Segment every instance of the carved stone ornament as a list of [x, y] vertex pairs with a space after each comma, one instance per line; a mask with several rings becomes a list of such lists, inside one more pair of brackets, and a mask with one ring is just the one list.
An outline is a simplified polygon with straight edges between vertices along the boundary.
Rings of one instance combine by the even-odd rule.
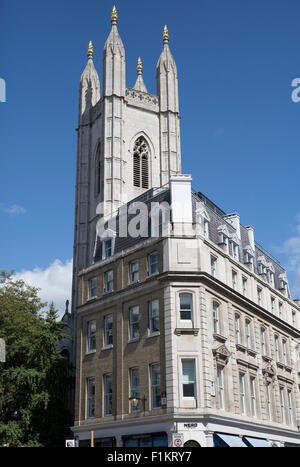
[[213, 353], [215, 356], [217, 360], [227, 363], [231, 354], [225, 345], [222, 345], [218, 347], [214, 349], [213, 348]]
[[275, 366], [269, 362], [264, 366], [263, 371], [264, 376], [272, 378], [274, 375], [275, 377], [276, 371]]

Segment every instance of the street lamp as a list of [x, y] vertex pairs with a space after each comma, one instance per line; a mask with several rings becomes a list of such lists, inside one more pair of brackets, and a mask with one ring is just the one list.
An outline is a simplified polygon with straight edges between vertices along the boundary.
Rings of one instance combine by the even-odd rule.
[[145, 395], [144, 394], [143, 398], [137, 397], [138, 396], [133, 396], [129, 397], [130, 402], [132, 403], [132, 407], [133, 407], [137, 408], [139, 400], [140, 401], [142, 401], [143, 407], [143, 411], [145, 416], [145, 404], [146, 400], [147, 400]]

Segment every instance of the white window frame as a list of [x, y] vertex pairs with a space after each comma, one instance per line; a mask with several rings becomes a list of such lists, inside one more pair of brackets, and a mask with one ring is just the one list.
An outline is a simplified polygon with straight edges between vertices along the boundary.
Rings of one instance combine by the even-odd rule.
[[240, 393], [240, 397], [241, 409], [242, 415], [247, 415], [246, 397], [245, 388], [245, 374], [240, 372], [239, 375]]
[[294, 425], [294, 415], [293, 404], [292, 395], [292, 391], [291, 389], [287, 389], [288, 408], [289, 414], [289, 421], [291, 425]]
[[96, 349], [96, 320], [92, 320], [87, 323], [87, 352], [94, 352]]
[[111, 315], [106, 315], [104, 318], [104, 345], [105, 347], [114, 345], [113, 344], [113, 315], [109, 314]]
[[271, 297], [271, 313], [274, 314], [275, 314], [275, 305], [276, 301], [274, 297]]
[[[115, 238], [113, 237], [109, 238], [108, 238], [102, 242], [102, 259], [106, 259], [112, 257], [114, 254]], [[109, 244], [110, 241], [110, 246], [108, 249], [107, 246]]]
[[247, 278], [243, 276], [242, 278], [243, 294], [246, 298], [247, 297], [248, 285], [248, 280]]
[[[183, 358], [181, 359], [182, 389], [182, 395], [184, 399], [196, 399], [196, 360], [192, 358]], [[184, 380], [185, 375], [184, 374], [184, 364], [188, 362], [193, 362], [193, 377], [187, 384]], [[184, 386], [187, 385], [193, 385], [193, 395], [191, 395], [185, 396], [185, 390]]]
[[275, 335], [274, 338], [275, 354], [275, 358], [278, 363], [280, 360], [279, 343], [279, 339], [278, 335]]
[[209, 238], [209, 221], [206, 219], [204, 219], [203, 224], [203, 233], [205, 238]]
[[[134, 341], [139, 339], [140, 335], [140, 331], [139, 312], [139, 306], [134, 306], [129, 309], [129, 335], [130, 341]], [[137, 336], [134, 336], [135, 333], [135, 329], [137, 329]], [[133, 317], [134, 315], [138, 317], [133, 321]], [[136, 313], [133, 313], [137, 311], [137, 315]]]
[[286, 424], [286, 419], [285, 406], [285, 402], [284, 387], [280, 386], [279, 390], [280, 394], [280, 399], [281, 415], [281, 419], [283, 424]]
[[217, 365], [217, 391], [218, 395], [219, 409], [224, 410], [225, 408], [225, 397], [224, 378], [224, 367], [221, 365]]
[[287, 341], [286, 339], [282, 339], [282, 353], [283, 363], [286, 365], [288, 365], [288, 360], [287, 345]]
[[274, 420], [273, 419], [272, 402], [270, 387], [272, 385], [269, 383], [270, 384], [266, 384], [266, 397], [267, 401], [268, 415], [270, 421]]
[[88, 283], [89, 299], [96, 298], [97, 296], [97, 279], [98, 278], [94, 277], [90, 279], [89, 278]]
[[252, 347], [251, 330], [251, 322], [247, 317], [245, 320], [245, 331], [246, 347], [249, 349], [253, 348]]
[[298, 328], [297, 327], [296, 311], [295, 310], [292, 310], [292, 325], [294, 328]]
[[[149, 317], [149, 335], [155, 335], [160, 333], [159, 318], [159, 301], [160, 300], [157, 299], [150, 301], [148, 305]], [[158, 324], [157, 328], [155, 330], [154, 323], [155, 322], [159, 323]], [[153, 315], [153, 312], [155, 312], [155, 315]]]
[[[140, 412], [141, 408], [140, 393], [140, 373], [139, 368], [134, 367], [136, 368], [131, 368], [129, 369], [130, 379], [129, 377], [130, 383], [130, 396], [131, 398], [136, 397], [137, 399], [137, 403], [135, 406], [132, 402], [130, 409], [131, 413], [133, 413]], [[137, 374], [138, 385], [132, 384], [137, 381], [136, 380], [136, 376]]]
[[104, 292], [107, 293], [112, 292], [114, 289], [114, 272], [113, 270], [109, 270], [104, 273]]
[[266, 332], [265, 328], [261, 327], [260, 329], [261, 345], [261, 352], [263, 356], [265, 356], [267, 355], [266, 342]]
[[234, 270], [232, 270], [232, 287], [236, 292], [237, 288], [237, 272]]
[[[130, 283], [134, 283], [139, 281], [139, 262], [140, 261], [136, 260], [129, 263], [129, 275]], [[137, 266], [135, 270], [134, 267], [134, 266]]]
[[281, 302], [279, 302], [279, 309], [278, 314], [279, 312], [279, 318], [282, 319], [283, 315], [283, 303]]
[[216, 278], [217, 270], [217, 258], [215, 256], [211, 255], [210, 257], [211, 261], [210, 260], [211, 266], [211, 275]]
[[[180, 292], [179, 295], [179, 308], [180, 320], [183, 321], [193, 321], [193, 294], [190, 292]], [[183, 306], [181, 300], [183, 296], [188, 296], [190, 299], [190, 308], [188, 309], [183, 309], [182, 306]], [[183, 318], [182, 315], [184, 313], [189, 313], [189, 317], [187, 318]]]
[[250, 390], [251, 406], [252, 417], [257, 417], [257, 410], [256, 391], [256, 384], [255, 377], [251, 375], [250, 376], [249, 382], [250, 384]]
[[[161, 390], [160, 369], [160, 364], [158, 363], [152, 363], [154, 364], [150, 364], [150, 380], [151, 400], [151, 409], [159, 409], [161, 406]], [[158, 368], [158, 383], [154, 384], [154, 371], [157, 371]], [[159, 395], [159, 403], [160, 404], [156, 405], [155, 400], [156, 402], [156, 395]]]
[[236, 344], [241, 344], [241, 338], [240, 321], [240, 315], [237, 313], [235, 313], [235, 340]]
[[[103, 377], [103, 385], [104, 405], [104, 416], [107, 417], [112, 416], [112, 374], [104, 374]], [[110, 407], [110, 410], [108, 410], [108, 407]], [[110, 390], [108, 389], [111, 388]]]
[[[151, 276], [152, 276], [158, 273], [159, 271], [159, 257], [158, 252], [154, 252], [148, 255], [148, 275]], [[153, 257], [156, 257], [156, 261], [154, 262], [151, 261]], [[157, 270], [153, 271], [152, 272], [152, 267], [155, 265], [156, 265], [155, 269]]]
[[91, 377], [86, 379], [86, 418], [88, 419], [95, 418], [95, 377]]
[[216, 301], [214, 300], [212, 304], [213, 318], [213, 325], [214, 333], [216, 334], [220, 334], [220, 313], [219, 308], [220, 310], [220, 304]]
[[259, 287], [257, 287], [257, 297], [258, 305], [261, 306], [262, 306], [262, 289]]

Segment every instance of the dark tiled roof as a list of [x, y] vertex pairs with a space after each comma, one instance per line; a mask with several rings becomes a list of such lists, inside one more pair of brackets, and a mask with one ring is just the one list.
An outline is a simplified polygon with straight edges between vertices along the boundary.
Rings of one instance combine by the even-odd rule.
[[[161, 188], [153, 188], [127, 203], [127, 210], [132, 203], [143, 202], [147, 205], [147, 213], [144, 218], [141, 218], [141, 223], [148, 225], [148, 237], [143, 237], [139, 236], [135, 238], [131, 236], [119, 237], [119, 213], [117, 216], [117, 229], [115, 241], [115, 247], [114, 252], [115, 254], [135, 246], [151, 236], [151, 224], [150, 211], [152, 202], [168, 202], [170, 205], [170, 191], [168, 187]], [[199, 192], [192, 195], [192, 202], [193, 222], [196, 222], [196, 211], [200, 204], [205, 206], [205, 209], [209, 217], [210, 221], [208, 225], [209, 231], [209, 238], [214, 244], [219, 244], [219, 235], [218, 228], [225, 225], [230, 235], [236, 234], [236, 229], [226, 219], [226, 213], [201, 193]], [[258, 257], [264, 256], [267, 262], [272, 264], [274, 271], [274, 282], [275, 288], [279, 289], [280, 281], [279, 276], [285, 272], [285, 269], [269, 254], [257, 245], [255, 245], [254, 266], [254, 271], [258, 274]], [[242, 263], [244, 260], [244, 250], [250, 243], [247, 227], [240, 225], [240, 229], [241, 239], [238, 246], [239, 250], [239, 258]], [[94, 262], [102, 261], [102, 242], [98, 237]], [[136, 211], [134, 214], [128, 215], [128, 222], [137, 215]]]

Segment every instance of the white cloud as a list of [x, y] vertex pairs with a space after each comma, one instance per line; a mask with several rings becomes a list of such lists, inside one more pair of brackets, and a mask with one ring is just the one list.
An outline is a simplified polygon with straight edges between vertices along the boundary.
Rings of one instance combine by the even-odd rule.
[[10, 215], [17, 215], [24, 214], [26, 213], [26, 209], [23, 207], [19, 205], [15, 204], [12, 205], [7, 207], [5, 206], [1, 203], [0, 206], [1, 210], [6, 213]]
[[63, 316], [65, 309], [65, 303], [68, 298], [71, 305], [72, 270], [72, 260], [68, 260], [64, 263], [57, 258], [48, 268], [43, 269], [39, 267], [36, 267], [32, 270], [24, 270], [15, 273], [15, 279], [23, 279], [28, 284], [35, 287], [40, 288], [39, 295], [43, 301], [47, 301], [49, 305], [53, 301], [59, 312], [59, 318]]
[[296, 224], [292, 228], [294, 235], [290, 236], [287, 240], [284, 241], [283, 245], [278, 247], [273, 248], [279, 253], [286, 255], [287, 259], [287, 269], [291, 271], [297, 271], [300, 267], [300, 212], [295, 216]]

